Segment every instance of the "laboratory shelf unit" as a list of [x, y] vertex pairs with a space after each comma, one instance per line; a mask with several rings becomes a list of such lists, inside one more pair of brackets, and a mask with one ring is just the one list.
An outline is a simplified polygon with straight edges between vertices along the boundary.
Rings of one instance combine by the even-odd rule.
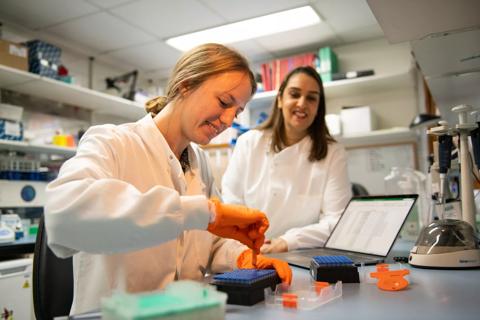
[[[367, 94], [386, 91], [389, 90], [394, 90], [398, 88], [413, 87], [415, 86], [415, 76], [413, 71], [409, 69], [404, 71], [395, 73], [369, 76], [350, 79], [340, 80], [324, 83], [324, 87], [326, 99], [332, 99], [351, 96]], [[250, 101], [247, 108], [254, 109], [270, 107], [278, 91], [268, 91], [255, 94], [251, 101]]]
[[91, 110], [96, 113], [103, 114], [112, 115], [135, 121], [143, 117], [146, 113], [142, 104], [96, 91], [52, 79], [16, 69], [0, 65], [0, 88], [6, 89], [35, 96], [41, 97]]
[[58, 155], [66, 157], [70, 157], [74, 156], [76, 152], [76, 148], [55, 146], [53, 145], [49, 145], [33, 144], [26, 142], [22, 141], [18, 141], [4, 140], [0, 139], [0, 151], [5, 150], [21, 152], [30, 153], [41, 154]]
[[343, 144], [347, 149], [356, 148], [360, 148], [375, 145], [391, 145], [409, 143], [415, 143], [417, 139], [416, 134], [408, 128], [404, 127], [393, 127], [395, 128], [376, 130], [366, 133], [344, 136], [335, 136], [334, 138], [339, 142]]

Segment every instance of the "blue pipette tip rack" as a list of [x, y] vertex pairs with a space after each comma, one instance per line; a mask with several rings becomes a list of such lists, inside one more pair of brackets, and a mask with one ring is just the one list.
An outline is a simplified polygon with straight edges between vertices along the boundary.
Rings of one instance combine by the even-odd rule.
[[322, 266], [322, 265], [326, 266], [347, 265], [352, 265], [354, 262], [349, 258], [345, 256], [315, 256], [312, 258], [318, 265]]
[[218, 282], [236, 284], [243, 284], [250, 285], [256, 282], [266, 279], [271, 278], [276, 276], [275, 270], [271, 270], [269, 269], [265, 270], [251, 269], [239, 269], [234, 271], [221, 274], [215, 276], [212, 278]]
[[264, 300], [264, 289], [268, 287], [272, 288], [273, 291], [276, 285], [281, 282], [275, 270], [265, 269], [267, 270], [253, 269], [240, 269], [213, 276], [212, 284], [216, 286], [218, 290], [228, 294], [227, 304], [245, 305], [249, 306], [255, 304]]
[[359, 283], [359, 276], [357, 268], [352, 260], [345, 256], [314, 256], [311, 261], [310, 268], [310, 274], [315, 281], [322, 281], [331, 283], [335, 283], [340, 280], [344, 283]]

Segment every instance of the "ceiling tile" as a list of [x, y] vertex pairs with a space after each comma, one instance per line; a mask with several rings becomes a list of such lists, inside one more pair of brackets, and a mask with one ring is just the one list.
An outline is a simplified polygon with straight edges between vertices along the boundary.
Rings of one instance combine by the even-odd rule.
[[145, 43], [149, 41], [154, 41], [153, 37], [148, 35], [142, 31], [115, 17], [105, 12], [87, 16], [54, 26], [45, 30], [75, 43], [89, 47], [99, 52], [103, 52], [123, 48], [134, 45]]
[[371, 25], [367, 26], [360, 26], [356, 28], [347, 31], [343, 31], [337, 32], [337, 36], [345, 43], [350, 43], [363, 41], [377, 38], [384, 37], [384, 33], [379, 25]]
[[1, 10], [0, 9], [1, 15], [9, 18], [19, 24], [31, 29], [38, 29], [55, 24], [98, 11], [98, 8], [90, 4], [83, 1], [46, 0], [39, 1], [37, 0], [1, 0], [0, 4]]
[[95, 5], [102, 8], [110, 8], [115, 7], [120, 5], [125, 4], [129, 2], [133, 2], [137, 0], [86, 0], [86, 1]]
[[[299, 50], [303, 47], [312, 47], [316, 46], [320, 47], [322, 43], [334, 44], [336, 40], [335, 36], [329, 26], [322, 23], [316, 25], [295, 30], [259, 38], [255, 40], [263, 47], [277, 56], [279, 55], [283, 55], [285, 51], [292, 51]], [[291, 41], [286, 41], [286, 39], [291, 39]]]
[[190, 0], [162, 1], [152, 0], [143, 0], [115, 8], [110, 12], [124, 19], [133, 25], [136, 25], [164, 40], [170, 37], [219, 25], [225, 23], [226, 21], [207, 7], [198, 1]]
[[78, 48], [78, 52], [94, 55], [101, 61], [125, 69], [136, 68], [153, 78], [166, 78], [181, 53], [162, 42], [169, 37], [258, 16], [311, 4], [325, 21], [318, 25], [229, 45], [244, 54], [253, 65], [279, 57], [283, 57], [327, 45], [336, 45], [374, 38], [383, 34], [365, 0], [236, 0], [177, 0], [173, 1], [147, 0], [41, 0], [0, 0], [0, 16], [6, 22], [15, 23], [46, 39], [56, 39], [68, 48]]
[[119, 50], [104, 55], [104, 57], [112, 57], [128, 61], [139, 69], [147, 71], [152, 70], [169, 68], [173, 66], [181, 55], [180, 52], [162, 42], [158, 41], [145, 45], [137, 46]]
[[229, 46], [236, 49], [242, 54], [252, 63], [259, 61], [263, 61], [273, 59], [274, 57], [271, 52], [270, 52], [264, 48], [258, 43], [254, 40], [247, 40], [249, 41], [244, 41], [231, 44]]
[[262, 1], [254, 0], [232, 1], [218, 0], [201, 0], [213, 10], [230, 22], [242, 20], [268, 14], [307, 5], [310, 2], [306, 0], [264, 0]]
[[334, 32], [340, 32], [353, 31], [360, 27], [365, 27], [374, 25], [379, 26], [368, 5], [365, 0], [344, 0], [340, 1], [336, 0], [316, 0], [313, 4], [324, 20], [325, 23], [331, 26]]
[[448, 31], [472, 28], [477, 28], [480, 24], [480, 1], [476, 0], [433, 0], [411, 1], [383, 0], [367, 0], [370, 6], [390, 42], [395, 43], [421, 39], [429, 35]]

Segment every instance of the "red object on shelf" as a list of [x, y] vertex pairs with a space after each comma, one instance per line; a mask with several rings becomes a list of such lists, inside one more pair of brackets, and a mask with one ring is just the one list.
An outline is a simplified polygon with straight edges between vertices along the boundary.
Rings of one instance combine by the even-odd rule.
[[278, 89], [285, 76], [292, 70], [297, 67], [304, 66], [310, 66], [315, 67], [315, 61], [316, 57], [315, 53], [306, 53], [298, 55], [281, 59], [272, 60], [261, 65], [261, 73], [264, 91], [269, 91]]
[[61, 65], [60, 65], [58, 69], [58, 75], [61, 76], [68, 76], [68, 70], [65, 66]]

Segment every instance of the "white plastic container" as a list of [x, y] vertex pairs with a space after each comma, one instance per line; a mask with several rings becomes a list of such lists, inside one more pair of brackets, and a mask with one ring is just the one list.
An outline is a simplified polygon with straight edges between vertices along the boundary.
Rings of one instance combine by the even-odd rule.
[[346, 136], [354, 134], [366, 133], [377, 129], [377, 120], [376, 116], [370, 106], [358, 106], [354, 107], [343, 107], [340, 113], [341, 123], [343, 135]]

